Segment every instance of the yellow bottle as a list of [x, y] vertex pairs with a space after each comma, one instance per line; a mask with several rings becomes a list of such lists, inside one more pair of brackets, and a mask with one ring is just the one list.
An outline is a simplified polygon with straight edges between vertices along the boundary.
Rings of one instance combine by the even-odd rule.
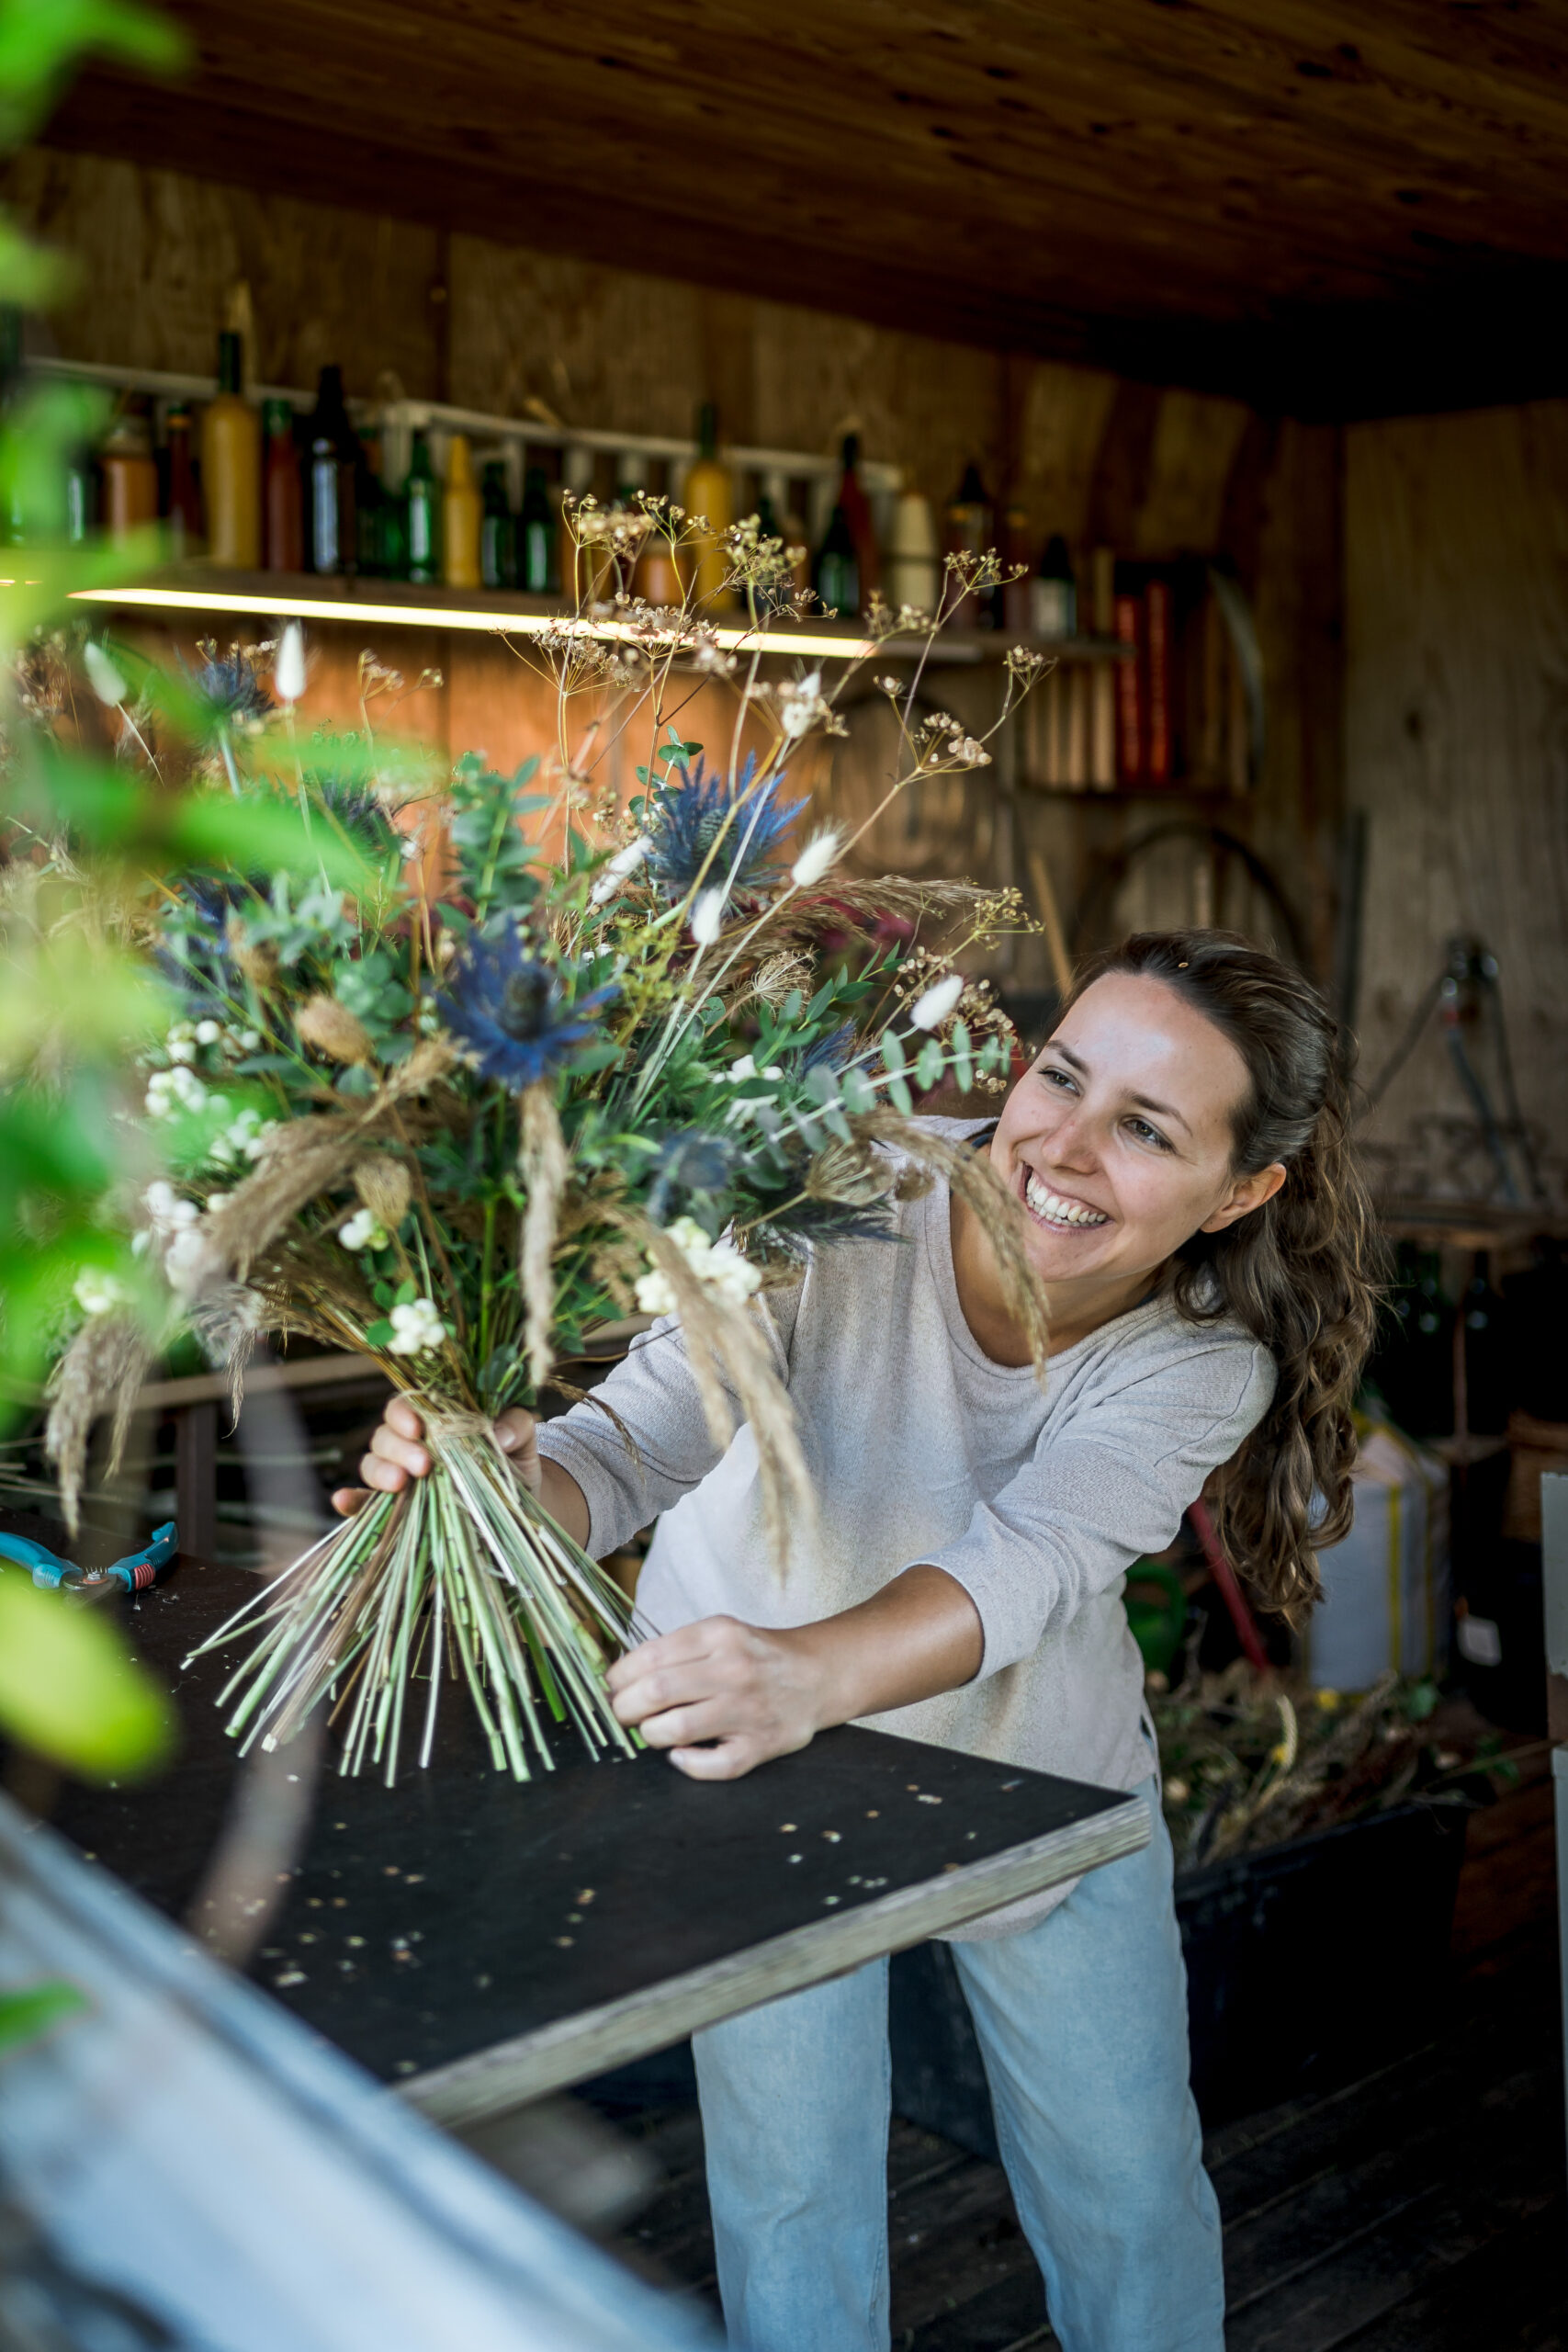
[[443, 504], [444, 579], [454, 588], [477, 589], [481, 585], [480, 551], [483, 500], [474, 476], [468, 439], [463, 435], [455, 435], [448, 443]]
[[218, 395], [207, 407], [202, 417], [202, 468], [209, 558], [213, 564], [234, 569], [258, 569], [261, 561], [261, 433], [258, 413], [242, 396], [242, 342], [239, 334], [226, 331], [220, 335]]
[[712, 403], [705, 403], [700, 411], [698, 429], [699, 455], [686, 475], [680, 502], [689, 515], [705, 517], [707, 531], [689, 543], [694, 562], [696, 603], [705, 618], [736, 609], [735, 593], [724, 585], [730, 566], [720, 541], [734, 519], [734, 491], [732, 474], [717, 458], [716, 413]]

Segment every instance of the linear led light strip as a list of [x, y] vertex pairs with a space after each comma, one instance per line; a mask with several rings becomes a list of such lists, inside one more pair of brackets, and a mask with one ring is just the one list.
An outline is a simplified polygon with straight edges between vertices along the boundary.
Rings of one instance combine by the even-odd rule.
[[[323, 598], [304, 600], [239, 592], [229, 594], [154, 586], [132, 586], [73, 591], [71, 601], [96, 602], [120, 607], [141, 607], [208, 613], [243, 613], [305, 620], [348, 621], [370, 627], [417, 627], [479, 633], [536, 636], [559, 627], [591, 639], [642, 642], [639, 633], [623, 622], [565, 621], [545, 614], [487, 614], [461, 608], [419, 607], [357, 600]], [[877, 650], [876, 641], [801, 632], [771, 632], [761, 639], [747, 628], [719, 627], [714, 632], [720, 648], [819, 659], [852, 660], [867, 657]]]

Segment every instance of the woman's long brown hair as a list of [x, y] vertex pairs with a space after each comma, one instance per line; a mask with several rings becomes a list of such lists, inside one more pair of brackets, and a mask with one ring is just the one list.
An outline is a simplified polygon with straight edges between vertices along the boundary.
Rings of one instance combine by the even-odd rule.
[[1108, 972], [1139, 975], [1161, 980], [1217, 1027], [1241, 1054], [1250, 1082], [1235, 1115], [1235, 1171], [1244, 1175], [1283, 1162], [1286, 1181], [1272, 1199], [1217, 1234], [1197, 1233], [1179, 1250], [1172, 1281], [1178, 1310], [1195, 1323], [1231, 1317], [1269, 1350], [1280, 1371], [1270, 1408], [1213, 1484], [1217, 1528], [1227, 1555], [1269, 1604], [1294, 1621], [1321, 1596], [1315, 1552], [1342, 1539], [1352, 1521], [1351, 1466], [1357, 1451], [1350, 1409], [1373, 1335], [1382, 1264], [1368, 1195], [1349, 1147], [1346, 1062], [1337, 1028], [1321, 995], [1302, 974], [1234, 933], [1214, 930], [1135, 933], [1092, 963], [1076, 980], [1074, 997]]

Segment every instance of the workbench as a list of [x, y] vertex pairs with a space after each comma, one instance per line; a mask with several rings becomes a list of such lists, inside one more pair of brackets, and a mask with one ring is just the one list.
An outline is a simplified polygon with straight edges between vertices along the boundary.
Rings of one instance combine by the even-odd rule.
[[[554, 1769], [522, 1785], [491, 1767], [460, 1684], [446, 1687], [432, 1768], [408, 1768], [392, 1791], [377, 1777], [339, 1778], [329, 1734], [312, 1807], [303, 1747], [242, 1767], [214, 1701], [240, 1652], [181, 1662], [255, 1590], [251, 1576], [184, 1555], [164, 1581], [134, 1601], [88, 1602], [121, 1612], [132, 1645], [174, 1696], [182, 1720], [179, 1754], [160, 1778], [138, 1787], [62, 1790], [53, 1824], [164, 1914], [201, 1931], [231, 1932], [219, 1912], [243, 1899], [267, 1919], [248, 1973], [307, 2024], [438, 2120], [464, 2128], [677, 2041], [694, 2030], [902, 1948], [1142, 1847], [1150, 1832], [1142, 1800], [849, 1726], [731, 1783], [694, 1783], [651, 1751], [620, 1761], [589, 1762], [572, 1732], [556, 1736]], [[227, 1828], [286, 1815], [297, 1804], [302, 1817], [298, 1852], [246, 1894], [211, 1864]], [[5, 1523], [64, 1549], [59, 1528], [18, 1512]], [[85, 1534], [76, 1557], [109, 1557]]]

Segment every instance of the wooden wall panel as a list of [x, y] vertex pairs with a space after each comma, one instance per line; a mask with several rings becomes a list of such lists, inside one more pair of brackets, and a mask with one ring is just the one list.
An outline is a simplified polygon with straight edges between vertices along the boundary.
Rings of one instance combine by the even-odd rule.
[[12, 160], [4, 173], [5, 198], [35, 232], [76, 256], [80, 290], [51, 320], [60, 350], [74, 357], [176, 371], [211, 372], [229, 290], [242, 278], [251, 286], [256, 327], [253, 370], [257, 380], [309, 388], [324, 362], [340, 363], [350, 392], [369, 394], [379, 369], [392, 368], [415, 397], [436, 392], [438, 239], [434, 231], [364, 213], [254, 193], [168, 171], [35, 148]]
[[529, 397], [543, 401], [567, 422], [607, 429], [689, 435], [701, 401], [716, 400], [726, 440], [818, 453], [833, 451], [845, 431], [859, 430], [867, 453], [905, 466], [911, 482], [939, 500], [952, 495], [967, 458], [977, 457], [998, 486], [999, 364], [995, 355], [818, 313], [457, 235], [450, 249], [450, 366], [453, 400], [498, 412], [519, 413]]
[[1220, 547], [1225, 490], [1249, 413], [1242, 403], [1170, 389], [1162, 397], [1151, 448], [1148, 492], [1134, 525], [1134, 553], [1161, 560], [1192, 550], [1208, 551]]
[[[1523, 1106], [1546, 1133], [1561, 1193], [1568, 1157], [1568, 402], [1352, 427], [1347, 449], [1347, 785], [1350, 802], [1369, 817], [1370, 850], [1361, 1001], [1364, 1075], [1371, 1076], [1398, 1042], [1454, 931], [1476, 932], [1495, 952]], [[1395, 1080], [1369, 1134], [1409, 1174], [1421, 1159], [1408, 1149], [1426, 1117], [1470, 1114], [1435, 1031]]]
[[1342, 603], [1344, 492], [1341, 434], [1337, 426], [1307, 426], [1286, 421], [1277, 435], [1262, 503], [1254, 603], [1268, 684], [1266, 748], [1250, 828], [1252, 844], [1267, 861], [1294, 908], [1312, 969], [1323, 980], [1333, 971], [1337, 878], [1342, 814]]

